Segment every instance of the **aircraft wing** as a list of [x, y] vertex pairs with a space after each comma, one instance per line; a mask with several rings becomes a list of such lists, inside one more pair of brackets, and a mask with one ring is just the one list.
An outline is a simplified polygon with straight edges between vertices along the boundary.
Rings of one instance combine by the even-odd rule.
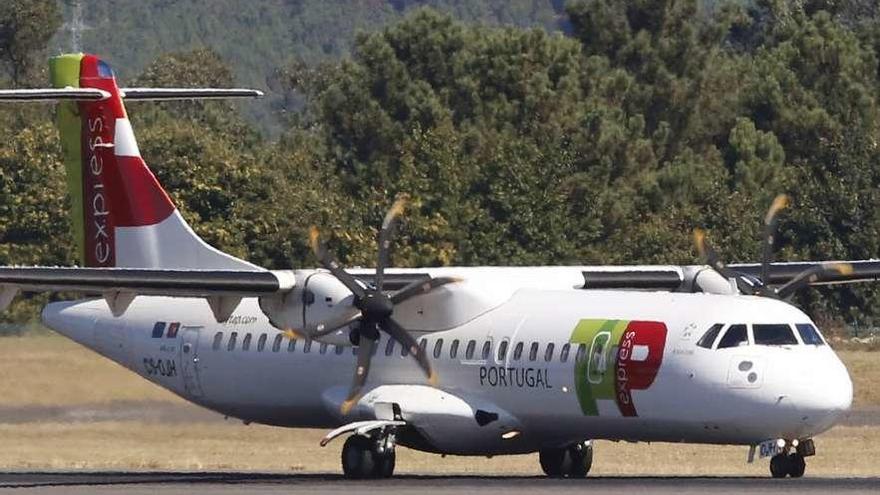
[[[701, 274], [713, 270], [706, 265], [660, 266], [632, 266], [587, 267], [583, 270], [584, 282], [583, 289], [641, 289], [683, 291], [689, 292], [697, 290], [695, 286], [696, 280]], [[880, 260], [858, 260], [854, 261], [790, 262], [770, 263], [768, 284], [776, 286], [786, 284], [808, 270], [835, 264], [847, 264], [853, 269], [845, 272], [829, 271], [817, 274], [815, 278], [810, 280], [809, 285], [830, 285], [880, 281]], [[755, 278], [760, 277], [761, 263], [748, 263], [746, 264], [730, 264], [728, 268], [745, 275]]]
[[295, 284], [293, 271], [196, 270], [166, 270], [119, 268], [14, 267], [0, 267], [0, 310], [5, 309], [18, 292], [57, 292], [68, 291], [103, 295], [115, 316], [121, 315], [137, 295], [149, 295], [206, 298], [218, 321], [226, 321], [242, 298], [268, 296], [291, 291]]

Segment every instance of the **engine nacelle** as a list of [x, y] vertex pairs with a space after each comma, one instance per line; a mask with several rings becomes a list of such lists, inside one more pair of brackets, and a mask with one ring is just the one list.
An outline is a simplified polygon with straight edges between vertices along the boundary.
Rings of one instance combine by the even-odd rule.
[[[354, 297], [346, 287], [328, 272], [311, 270], [307, 271], [299, 270], [295, 272], [296, 282], [295, 288], [283, 296], [264, 297], [260, 299], [260, 306], [275, 328], [301, 330], [305, 325], [329, 320], [339, 315], [341, 310], [352, 305]], [[334, 333], [315, 340], [329, 344], [352, 346], [350, 335], [352, 326], [346, 326]]]

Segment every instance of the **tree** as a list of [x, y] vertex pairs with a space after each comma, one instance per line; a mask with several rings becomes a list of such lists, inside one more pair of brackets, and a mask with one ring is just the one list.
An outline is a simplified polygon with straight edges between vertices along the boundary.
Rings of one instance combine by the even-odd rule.
[[6, 0], [0, 4], [0, 57], [7, 70], [14, 85], [20, 85], [35, 78], [36, 67], [42, 67], [42, 60], [38, 55], [43, 54], [48, 42], [61, 24], [61, 17], [56, 0]]

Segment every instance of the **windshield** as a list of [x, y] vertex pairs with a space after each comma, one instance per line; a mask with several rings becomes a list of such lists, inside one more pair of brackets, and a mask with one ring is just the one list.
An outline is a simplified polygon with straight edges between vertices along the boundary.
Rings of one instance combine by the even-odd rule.
[[825, 345], [825, 343], [818, 331], [812, 324], [807, 323], [805, 324], [796, 324], [796, 327], [801, 339], [805, 345], [813, 345], [820, 346]]
[[772, 346], [785, 345], [796, 345], [798, 343], [790, 326], [786, 324], [755, 324], [753, 327], [754, 339], [756, 345], [768, 345]]
[[742, 346], [748, 344], [748, 339], [746, 325], [742, 324], [736, 324], [730, 326], [718, 344], [718, 349]]

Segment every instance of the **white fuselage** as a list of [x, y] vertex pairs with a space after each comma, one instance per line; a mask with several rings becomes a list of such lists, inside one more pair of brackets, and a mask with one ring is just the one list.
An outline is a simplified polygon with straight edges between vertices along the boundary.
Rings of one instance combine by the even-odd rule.
[[[589, 439], [737, 444], [753, 444], [775, 438], [806, 439], [831, 427], [850, 406], [853, 388], [845, 367], [827, 345], [805, 345], [799, 335], [797, 345], [756, 345], [749, 325], [749, 344], [726, 348], [702, 348], [696, 343], [713, 324], [808, 324], [811, 320], [794, 306], [766, 298], [679, 293], [512, 287], [503, 302], [451, 329], [420, 333], [440, 380], [438, 389], [473, 409], [497, 415], [485, 426], [463, 417], [443, 417], [413, 405], [410, 418], [426, 442], [412, 442], [416, 447], [439, 452], [482, 455], [527, 452]], [[230, 320], [217, 324], [204, 300], [139, 296], [123, 317], [113, 318], [103, 299], [49, 304], [42, 317], [50, 327], [189, 400], [213, 410], [248, 421], [291, 427], [333, 427], [354, 419], [341, 416], [338, 405], [350, 384], [356, 349], [312, 342], [307, 353], [302, 339], [291, 345], [263, 314], [256, 299], [244, 300]], [[420, 393], [426, 380], [409, 355], [403, 357], [398, 343], [390, 350], [384, 334], [372, 362], [367, 388], [378, 395]], [[515, 430], [519, 434], [505, 439], [502, 434]], [[369, 416], [362, 408], [352, 415]], [[568, 344], [567, 360], [561, 357]]]

